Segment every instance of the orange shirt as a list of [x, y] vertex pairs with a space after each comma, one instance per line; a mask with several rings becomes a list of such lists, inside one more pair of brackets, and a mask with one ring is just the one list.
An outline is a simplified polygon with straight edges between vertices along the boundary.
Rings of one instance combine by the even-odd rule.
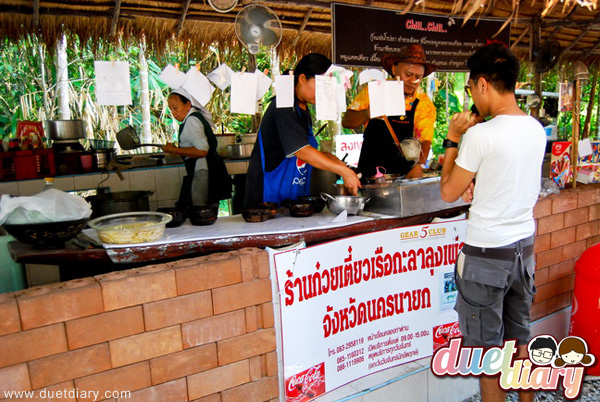
[[[415, 113], [414, 130], [414, 137], [420, 140], [421, 142], [428, 141], [432, 142], [434, 134], [434, 125], [436, 118], [436, 110], [434, 104], [425, 93], [415, 93], [414, 95], [405, 98], [406, 106], [406, 111], [411, 111], [415, 97], [419, 99], [418, 107]], [[348, 109], [357, 111], [367, 109], [369, 106], [369, 99], [368, 86], [366, 85], [356, 96], [348, 107]]]

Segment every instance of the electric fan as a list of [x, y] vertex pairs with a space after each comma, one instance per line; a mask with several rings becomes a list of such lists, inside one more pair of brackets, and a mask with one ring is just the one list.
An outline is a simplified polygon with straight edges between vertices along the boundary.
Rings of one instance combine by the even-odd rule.
[[235, 26], [236, 35], [239, 39], [248, 49], [251, 54], [263, 53], [267, 52], [278, 45], [281, 39], [282, 33], [282, 28], [280, 20], [272, 10], [264, 6], [256, 4], [252, 4], [243, 8], [236, 17]]

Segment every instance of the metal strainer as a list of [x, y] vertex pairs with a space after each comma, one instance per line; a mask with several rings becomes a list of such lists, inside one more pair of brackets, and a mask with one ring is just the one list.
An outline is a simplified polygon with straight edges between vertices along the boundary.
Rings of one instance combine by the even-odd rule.
[[124, 150], [130, 150], [141, 147], [147, 146], [162, 147], [162, 144], [157, 144], [151, 143], [147, 144], [145, 143], [141, 143], [138, 135], [132, 126], [129, 126], [119, 131], [116, 135], [116, 138], [118, 142], [120, 147]]
[[405, 158], [409, 161], [416, 162], [419, 158], [421, 150], [421, 145], [418, 139], [414, 138], [407, 138], [400, 142], [400, 147]]

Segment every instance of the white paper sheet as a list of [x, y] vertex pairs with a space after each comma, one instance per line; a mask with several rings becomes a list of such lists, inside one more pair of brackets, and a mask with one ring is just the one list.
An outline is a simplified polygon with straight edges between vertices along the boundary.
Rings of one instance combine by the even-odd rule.
[[187, 78], [185, 73], [184, 73], [174, 66], [170, 64], [160, 73], [159, 78], [172, 89], [176, 89], [181, 87], [185, 82]]
[[258, 84], [258, 76], [253, 73], [238, 73], [233, 74], [231, 78], [231, 106], [230, 110], [232, 113], [255, 114], [257, 107], [256, 96]]
[[341, 83], [350, 88], [350, 80], [353, 76], [353, 72], [345, 68], [332, 64], [328, 69], [324, 75], [328, 76], [332, 75], [340, 78]]
[[373, 118], [385, 115], [388, 116], [392, 116], [405, 115], [405, 101], [402, 81], [372, 81], [368, 83], [370, 108], [370, 117]]
[[131, 105], [132, 103], [130, 80], [129, 63], [121, 61], [95, 61], [96, 93], [97, 102], [101, 105]]
[[367, 82], [372, 81], [384, 81], [384, 76], [383, 71], [375, 69], [367, 69], [362, 71], [359, 75], [359, 85], [361, 85]]
[[586, 138], [587, 139], [580, 140], [578, 145], [578, 149], [579, 157], [582, 158], [586, 156], [590, 155], [594, 152], [593, 151], [590, 139]]
[[204, 106], [209, 102], [213, 92], [214, 92], [215, 88], [211, 85], [209, 80], [194, 66], [187, 72], [186, 76], [186, 80], [183, 85], [183, 88], [187, 91], [203, 106]]
[[231, 78], [234, 72], [227, 64], [224, 63], [207, 75], [207, 78], [215, 84], [219, 89], [224, 90], [231, 84]]
[[434, 94], [437, 90], [436, 83], [436, 74], [437, 73], [433, 72], [427, 78], [426, 92], [429, 98], [433, 99]]
[[294, 99], [294, 75], [280, 75], [275, 78], [276, 100], [276, 107], [278, 108], [293, 107]]
[[337, 102], [336, 85], [337, 80], [333, 77], [321, 75], [317, 75], [315, 78], [316, 94], [316, 116], [317, 120], [330, 120], [334, 121], [337, 120], [338, 114]]
[[257, 76], [257, 86], [256, 101], [258, 101], [266, 94], [270, 87], [273, 81], [266, 75], [257, 69], [254, 74]]

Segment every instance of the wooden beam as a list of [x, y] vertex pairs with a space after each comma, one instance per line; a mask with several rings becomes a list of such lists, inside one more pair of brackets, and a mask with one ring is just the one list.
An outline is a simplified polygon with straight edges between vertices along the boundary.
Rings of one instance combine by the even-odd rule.
[[564, 49], [564, 52], [567, 52], [573, 48], [581, 38], [583, 38], [585, 35], [590, 29], [590, 27], [586, 28], [588, 29], [581, 30], [583, 31]]
[[591, 48], [585, 52], [585, 54], [584, 58], [586, 58], [592, 55], [593, 52], [600, 47], [600, 40], [599, 42], [598, 42]]
[[308, 22], [313, 10], [312, 8], [309, 8], [306, 13], [305, 15], [302, 23], [298, 30], [296, 35], [292, 42], [292, 46], [296, 46]]
[[191, 1], [192, 0], [186, 0], [181, 15], [176, 32], [176, 37], [180, 37], [179, 36], [183, 28], [184, 22], [186, 18], [189, 8]]
[[115, 7], [112, 22], [111, 24], [110, 35], [112, 37], [116, 36], [118, 24], [120, 13], [121, 1], [123, 0], [115, 0]]
[[600, 24], [600, 14], [594, 18], [589, 20], [562, 20], [564, 19], [548, 22], [542, 23], [542, 28], [557, 27], [569, 27], [573, 26], [580, 27], [585, 27], [592, 26]]
[[34, 0], [33, 5], [33, 17], [32, 24], [34, 28], [38, 28], [39, 24], [39, 8], [40, 0]]
[[521, 34], [513, 43], [510, 47], [511, 50], [513, 50], [520, 41], [529, 33], [531, 29], [531, 25], [528, 25], [524, 31]]

